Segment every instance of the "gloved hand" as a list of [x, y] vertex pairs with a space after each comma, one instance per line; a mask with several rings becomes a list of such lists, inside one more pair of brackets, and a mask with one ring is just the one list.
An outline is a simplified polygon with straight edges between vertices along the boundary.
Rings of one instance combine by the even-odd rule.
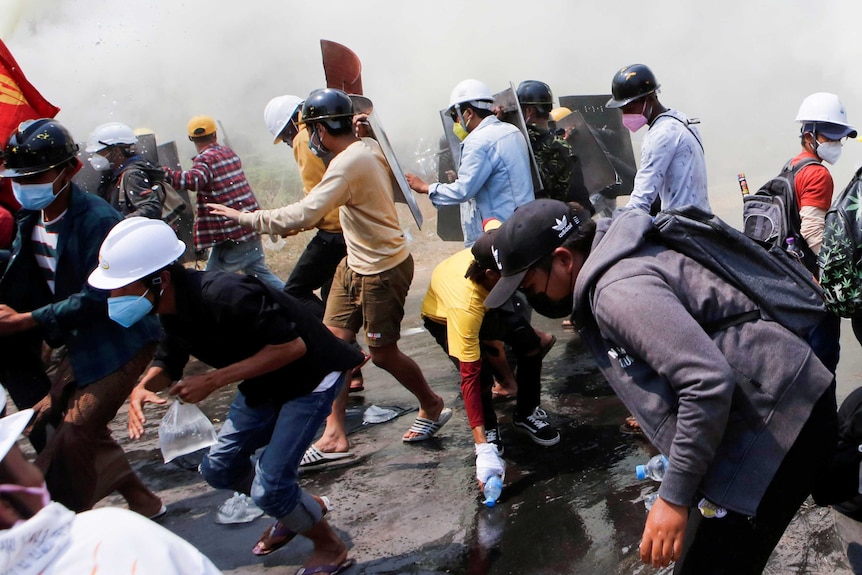
[[505, 461], [498, 456], [495, 445], [491, 443], [485, 443], [481, 444], [475, 444], [476, 458], [476, 476], [478, 481], [484, 485], [491, 476], [498, 475], [504, 478], [505, 474]]

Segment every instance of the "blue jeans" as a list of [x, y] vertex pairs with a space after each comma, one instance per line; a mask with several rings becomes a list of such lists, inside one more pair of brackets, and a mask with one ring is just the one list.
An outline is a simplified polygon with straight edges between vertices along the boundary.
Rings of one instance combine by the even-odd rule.
[[283, 289], [284, 283], [266, 265], [260, 237], [240, 243], [228, 241], [213, 246], [205, 269], [207, 271], [223, 271], [232, 273], [239, 272], [256, 277], [279, 290]]
[[[212, 487], [250, 493], [254, 502], [270, 516], [280, 518], [290, 513], [299, 503], [302, 491], [298, 483], [298, 472], [301, 459], [330, 412], [332, 403], [346, 379], [343, 373], [332, 387], [322, 392], [308, 394], [288, 401], [281, 405], [267, 404], [253, 408], [247, 405], [243, 393], [239, 391], [229, 409], [228, 416], [218, 436], [218, 441], [201, 462], [201, 473]], [[256, 450], [265, 446], [254, 468], [254, 476], [249, 490], [249, 478], [252, 472], [251, 458]]]

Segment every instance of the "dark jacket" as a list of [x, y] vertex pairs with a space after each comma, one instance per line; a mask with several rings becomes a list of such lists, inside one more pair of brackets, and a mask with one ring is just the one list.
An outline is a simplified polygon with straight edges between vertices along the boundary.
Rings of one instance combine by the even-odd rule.
[[158, 219], [162, 218], [162, 208], [163, 198], [160, 197], [159, 190], [153, 188], [156, 182], [164, 179], [164, 173], [162, 169], [138, 155], [130, 158], [121, 166], [105, 177], [98, 188], [98, 195], [107, 201], [125, 217], [133, 217], [138, 216]]
[[191, 354], [214, 368], [221, 368], [249, 358], [268, 345], [279, 345], [301, 337], [307, 349], [304, 356], [276, 370], [242, 382], [239, 387], [250, 406], [269, 402], [281, 403], [312, 392], [326, 375], [334, 371], [346, 371], [359, 365], [364, 358], [361, 352], [336, 337], [296, 298], [266, 285], [254, 277], [221, 272], [203, 272], [183, 270], [171, 274], [175, 287], [176, 313], [159, 316], [165, 331], [152, 364], [165, 368], [174, 380], [180, 379]]
[[650, 441], [669, 458], [670, 464], [659, 491], [662, 498], [677, 505], [692, 505], [700, 495], [726, 508], [753, 517], [762, 496], [820, 396], [830, 388], [833, 376], [814, 355], [807, 343], [774, 321], [754, 320], [708, 334], [701, 325], [718, 325], [721, 319], [757, 309], [753, 301], [694, 260], [643, 238], [652, 225], [652, 218], [637, 210], [626, 210], [613, 220], [602, 221], [590, 254], [578, 276], [575, 288], [575, 317], [582, 334], [617, 395], [634, 414]]
[[67, 346], [78, 387], [83, 387], [112, 373], [129, 361], [147, 343], [157, 341], [160, 328], [155, 316], [149, 316], [126, 330], [107, 316], [107, 299], [110, 292], [94, 289], [87, 284], [87, 277], [98, 264], [98, 252], [104, 237], [122, 217], [102, 199], [86, 193], [72, 183], [68, 211], [57, 224], [58, 236], [55, 279], [55, 293], [51, 293], [35, 258], [31, 237], [41, 213], [23, 209], [18, 212], [18, 231], [13, 243], [11, 260], [0, 283], [0, 300], [20, 312], [32, 311], [47, 343], [54, 347]]

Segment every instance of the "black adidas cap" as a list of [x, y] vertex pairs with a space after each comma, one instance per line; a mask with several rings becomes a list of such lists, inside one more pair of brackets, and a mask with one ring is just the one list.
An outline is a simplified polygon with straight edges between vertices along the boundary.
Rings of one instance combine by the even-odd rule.
[[521, 284], [530, 267], [562, 245], [565, 239], [580, 229], [581, 222], [566, 203], [557, 200], [539, 199], [519, 207], [513, 214], [496, 232], [493, 239], [493, 252], [502, 277], [486, 298], [484, 303], [487, 308], [498, 308], [508, 301]]

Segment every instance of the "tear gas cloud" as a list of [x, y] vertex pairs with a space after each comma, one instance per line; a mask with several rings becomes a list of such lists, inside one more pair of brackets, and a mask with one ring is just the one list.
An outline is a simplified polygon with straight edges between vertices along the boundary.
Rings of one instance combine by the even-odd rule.
[[[193, 114], [210, 114], [222, 122], [240, 156], [284, 157], [288, 151], [273, 145], [263, 120], [263, 108], [272, 96], [290, 93], [302, 96], [325, 84], [318, 41], [323, 37], [349, 46], [363, 62], [363, 85], [401, 155], [401, 162], [409, 171], [419, 139], [435, 144], [442, 131], [437, 111], [447, 106], [450, 89], [463, 78], [479, 78], [496, 91], [528, 78], [548, 82], [556, 95], [608, 93], [615, 70], [637, 61], [651, 66], [662, 86], [661, 102], [700, 119], [708, 163], [711, 199], [720, 213], [739, 206], [736, 173], [745, 171], [753, 188], [769, 178], [799, 149], [796, 111], [804, 96], [817, 91], [836, 92], [843, 100], [851, 124], [862, 127], [862, 81], [856, 73], [855, 26], [862, 16], [862, 4], [852, 0], [779, 0], [706, 2], [619, 0], [615, 3], [551, 0], [529, 4], [504, 0], [495, 3], [366, 1], [359, 3], [244, 2], [142, 0], [134, 3], [59, 0], [36, 2], [8, 0], [0, 17], [0, 33], [31, 82], [62, 111], [58, 117], [80, 141], [99, 123], [115, 120], [156, 131], [160, 141], [177, 140], [182, 158], [194, 151], [185, 138], [185, 123]], [[833, 172], [839, 190], [862, 161], [862, 143], [850, 141]]]

